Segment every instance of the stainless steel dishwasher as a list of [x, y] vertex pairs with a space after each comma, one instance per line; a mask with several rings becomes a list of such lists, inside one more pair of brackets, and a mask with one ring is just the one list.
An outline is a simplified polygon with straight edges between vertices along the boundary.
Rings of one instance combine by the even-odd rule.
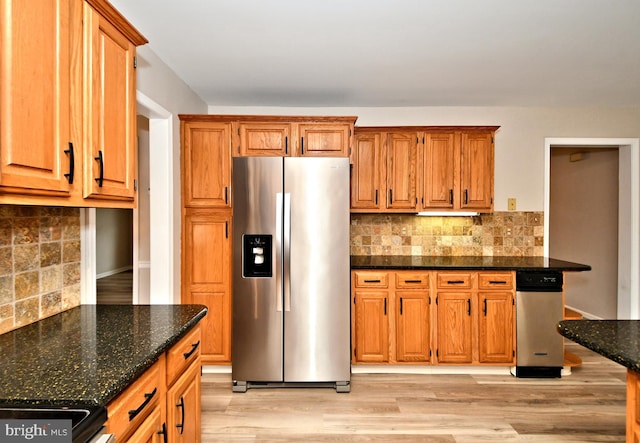
[[562, 318], [564, 310], [562, 293], [563, 285], [563, 272], [551, 271], [516, 271], [516, 364], [515, 373], [516, 377], [539, 378], [548, 378], [561, 377], [564, 360], [563, 338], [557, 331], [557, 325]]

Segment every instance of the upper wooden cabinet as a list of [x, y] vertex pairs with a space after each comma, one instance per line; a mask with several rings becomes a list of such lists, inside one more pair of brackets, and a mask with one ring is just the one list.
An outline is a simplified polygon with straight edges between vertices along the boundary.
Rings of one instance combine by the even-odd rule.
[[341, 122], [315, 122], [298, 125], [299, 148], [297, 152], [298, 156], [319, 157], [350, 157], [351, 138], [353, 133], [353, 124], [356, 119], [351, 117], [349, 121]]
[[352, 155], [353, 167], [351, 186], [351, 212], [412, 212], [436, 210], [469, 210], [481, 212], [493, 212], [494, 143], [493, 138], [496, 127], [357, 127], [355, 137], [355, 148]]
[[72, 134], [71, 121], [78, 117], [73, 114], [71, 89], [73, 74], [77, 75], [81, 66], [77, 63], [79, 48], [80, 12], [73, 1], [59, 0], [44, 2], [0, 0], [0, 192], [24, 193], [34, 195], [69, 196], [77, 182], [76, 174], [70, 175], [76, 159], [81, 160], [79, 133]]
[[[63, 206], [98, 206], [131, 207], [135, 205], [134, 179], [136, 170], [135, 129], [135, 77], [133, 69], [135, 46], [148, 42], [105, 0], [55, 0], [40, 2], [0, 0], [0, 194], [0, 204], [37, 204]], [[95, 159], [102, 158], [102, 169]]]
[[196, 121], [182, 121], [182, 151], [182, 189], [183, 207], [194, 207], [231, 208], [230, 194], [231, 184], [231, 123], [226, 122]]
[[287, 123], [242, 122], [238, 123], [239, 151], [239, 156], [289, 156], [292, 130], [292, 125]]
[[416, 167], [419, 154], [418, 132], [399, 128], [356, 128], [354, 149], [352, 155], [351, 196], [351, 212], [417, 212], [417, 203], [417, 171]]
[[[352, 155], [351, 186], [351, 208], [371, 212], [379, 211], [382, 207], [382, 202], [385, 196], [380, 184], [381, 177], [386, 177], [384, 170], [385, 163], [381, 160], [382, 156], [381, 133], [366, 133], [356, 133]], [[379, 195], [382, 189], [383, 195]]]
[[94, 197], [134, 201], [136, 193], [135, 185], [136, 175], [136, 149], [135, 44], [143, 43], [139, 36], [129, 30], [126, 25], [119, 21], [109, 19], [110, 12], [103, 2], [87, 1], [84, 5], [84, 115], [84, 147], [85, 151], [84, 172], [84, 198]]
[[416, 191], [416, 166], [418, 155], [418, 134], [413, 131], [386, 133], [386, 208], [393, 210], [415, 211], [417, 206]]

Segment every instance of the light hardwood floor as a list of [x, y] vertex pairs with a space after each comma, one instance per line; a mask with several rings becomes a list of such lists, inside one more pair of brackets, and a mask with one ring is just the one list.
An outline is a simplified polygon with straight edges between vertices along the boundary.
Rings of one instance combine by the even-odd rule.
[[231, 393], [231, 374], [204, 374], [202, 381], [202, 442], [297, 442], [360, 441], [455, 442], [459, 443], [488, 442], [623, 442], [625, 431], [626, 369], [574, 343], [568, 343], [569, 349], [583, 358], [584, 364], [562, 379], [521, 379], [506, 375], [458, 375], [352, 374], [352, 393], [338, 394], [330, 388], [290, 388], [250, 389], [245, 393]]

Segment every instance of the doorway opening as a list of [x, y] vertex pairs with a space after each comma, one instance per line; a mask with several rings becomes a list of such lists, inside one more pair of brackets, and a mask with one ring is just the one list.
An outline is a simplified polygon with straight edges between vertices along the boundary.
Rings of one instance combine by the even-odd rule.
[[616, 315], [617, 319], [640, 319], [640, 291], [638, 278], [640, 258], [640, 193], [639, 189], [640, 181], [640, 139], [610, 138], [545, 138], [545, 179], [544, 202], [544, 255], [550, 257], [550, 182], [551, 150], [561, 148], [568, 149], [597, 147], [602, 148], [617, 148], [619, 157], [618, 180], [618, 218], [617, 259], [618, 264], [617, 277], [617, 302]]
[[[172, 148], [174, 144], [173, 117], [171, 113], [143, 94], [138, 91], [136, 95], [138, 114], [148, 120], [147, 143], [148, 150], [145, 155], [139, 130], [139, 161], [148, 172], [148, 183], [140, 183], [138, 198], [138, 208], [133, 210], [133, 224], [132, 304], [172, 304], [180, 302], [179, 279], [179, 270], [174, 259], [174, 251], [180, 248], [179, 224], [180, 212], [175, 213], [174, 183], [179, 182], [179, 172], [175, 169], [179, 164], [179, 153], [174, 153]], [[96, 304], [96, 251], [97, 247], [96, 232], [96, 208], [81, 209], [81, 250], [83, 267], [81, 272], [82, 288], [81, 300], [83, 304]], [[140, 212], [145, 199], [141, 194], [147, 194], [148, 215], [140, 220]]]

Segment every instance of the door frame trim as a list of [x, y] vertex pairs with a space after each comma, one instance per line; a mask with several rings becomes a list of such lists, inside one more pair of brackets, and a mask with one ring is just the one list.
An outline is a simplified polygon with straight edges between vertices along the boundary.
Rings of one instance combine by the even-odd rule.
[[551, 147], [558, 148], [567, 148], [580, 146], [589, 147], [619, 147], [619, 177], [618, 250], [618, 288], [617, 319], [640, 319], [640, 285], [639, 281], [640, 265], [640, 138], [558, 138], [550, 137], [545, 139], [545, 171], [544, 194], [544, 256], [549, 257], [549, 228]]

